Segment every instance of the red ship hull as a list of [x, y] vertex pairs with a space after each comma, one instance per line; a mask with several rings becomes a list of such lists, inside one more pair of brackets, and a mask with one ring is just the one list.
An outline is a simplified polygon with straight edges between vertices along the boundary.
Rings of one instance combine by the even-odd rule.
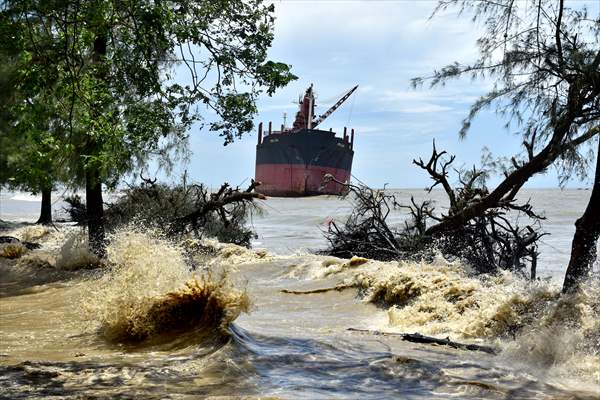
[[340, 182], [349, 182], [350, 178], [353, 154], [352, 143], [347, 136], [343, 138], [336, 138], [334, 132], [311, 129], [304, 129], [299, 131], [276, 133], [266, 136], [257, 146], [257, 154], [255, 176], [256, 181], [260, 182], [259, 192], [269, 196], [284, 197], [296, 197], [320, 195], [338, 195], [344, 193], [346, 189], [345, 185], [334, 182], [324, 182], [325, 175], [330, 174]]
[[350, 172], [344, 169], [311, 165], [307, 166], [301, 165], [263, 164], [256, 166], [256, 175], [257, 179], [261, 184], [258, 191], [268, 196], [283, 197], [294, 197], [320, 195], [338, 195], [344, 192], [344, 186], [334, 182], [323, 183], [324, 174], [330, 174], [341, 182], [349, 182], [350, 178]]
[[[306, 91], [303, 99], [299, 99], [299, 108], [291, 129], [285, 129], [285, 121], [279, 132], [273, 132], [271, 123], [269, 122], [268, 136], [263, 137], [262, 122], [259, 126], [258, 143], [256, 149], [256, 163], [255, 178], [260, 184], [259, 191], [267, 196], [288, 197], [296, 197], [320, 195], [338, 195], [347, 192], [347, 185], [341, 183], [349, 183], [353, 158], [354, 130], [352, 129], [348, 137], [346, 127], [342, 138], [338, 138], [332, 130], [326, 131], [315, 128], [344, 102], [359, 87], [356, 86], [349, 91], [321, 116], [314, 118], [315, 104], [312, 84]], [[324, 179], [325, 175], [332, 175], [339, 183]]]

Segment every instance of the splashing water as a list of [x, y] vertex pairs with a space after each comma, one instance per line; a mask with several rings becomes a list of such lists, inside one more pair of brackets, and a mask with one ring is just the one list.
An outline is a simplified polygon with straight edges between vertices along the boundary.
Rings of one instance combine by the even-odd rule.
[[387, 308], [387, 321], [377, 323], [375, 328], [387, 331], [416, 332], [442, 337], [449, 336], [466, 340], [491, 341], [503, 349], [504, 356], [531, 364], [543, 369], [552, 368], [555, 373], [566, 376], [577, 376], [600, 385], [600, 286], [598, 280], [592, 280], [576, 294], [561, 296], [559, 286], [546, 282], [530, 282], [507, 272], [494, 276], [472, 277], [468, 268], [458, 262], [449, 262], [439, 257], [431, 263], [403, 262], [381, 262], [371, 261], [362, 268], [348, 268], [350, 263], [337, 263], [324, 261], [320, 268], [329, 272], [345, 274], [344, 283], [360, 287], [365, 300]]
[[[380, 398], [384, 397], [501, 399], [514, 398], [563, 399], [597, 399], [599, 392], [599, 281], [593, 281], [575, 296], [560, 296], [558, 284], [525, 281], [511, 274], [474, 278], [466, 266], [439, 258], [430, 263], [379, 262], [361, 259], [347, 260], [308, 254], [302, 249], [319, 247], [320, 206], [327, 217], [337, 206], [337, 200], [312, 198], [291, 201], [271, 200], [275, 206], [286, 205], [290, 211], [272, 215], [268, 221], [271, 237], [258, 230], [267, 251], [253, 250], [207, 240], [195, 245], [209, 248], [203, 256], [197, 255], [190, 240], [175, 244], [145, 229], [127, 228], [110, 237], [109, 261], [94, 270], [85, 268], [86, 238], [79, 228], [60, 223], [47, 234], [30, 240], [43, 244], [41, 249], [32, 250], [16, 260], [0, 258], [0, 392], [11, 398], [51, 397], [147, 397], [274, 396], [280, 398]], [[349, 327], [394, 332], [421, 333], [462, 342], [483, 342], [502, 351], [497, 355], [405, 342], [396, 336], [348, 331]], [[566, 254], [577, 210], [563, 208], [563, 200], [543, 208], [559, 214], [551, 244]], [[539, 259], [539, 276], [564, 276], [564, 259]], [[252, 297], [252, 314], [244, 314]], [[583, 196], [573, 193], [574, 201]]]
[[164, 240], [152, 238], [145, 234], [124, 229], [111, 237], [108, 252], [109, 271], [98, 282], [93, 294], [84, 301], [84, 305], [90, 318], [96, 321], [100, 332], [108, 341], [131, 342], [142, 341], [161, 334], [200, 328], [214, 328], [224, 333], [228, 325], [242, 312], [249, 309], [249, 299], [246, 293], [233, 288], [225, 275], [215, 279], [210, 275], [196, 276], [186, 263], [180, 248]]
[[549, 368], [564, 377], [588, 379], [600, 386], [600, 282], [589, 281], [579, 292], [558, 298], [545, 304], [532, 323], [521, 330], [515, 340], [504, 344], [505, 353], [511, 358], [524, 361], [542, 368]]
[[12, 235], [23, 241], [36, 241], [42, 239], [50, 234], [50, 230], [48, 227], [41, 225], [34, 225], [30, 226], [25, 226], [14, 230], [11, 235]]
[[56, 268], [60, 270], [75, 270], [93, 268], [101, 266], [101, 262], [95, 254], [90, 250], [88, 242], [88, 236], [83, 232], [77, 232], [68, 237], [64, 243], [60, 248], [58, 256], [56, 258]]

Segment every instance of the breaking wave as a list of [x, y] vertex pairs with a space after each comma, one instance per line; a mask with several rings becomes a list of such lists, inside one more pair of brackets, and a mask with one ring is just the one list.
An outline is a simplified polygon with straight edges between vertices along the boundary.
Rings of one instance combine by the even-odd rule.
[[88, 242], [88, 236], [85, 232], [79, 231], [68, 237], [60, 248], [57, 255], [55, 265], [58, 270], [68, 270], [72, 271], [76, 270], [100, 267], [102, 263], [94, 253], [90, 250]]
[[385, 331], [416, 332], [434, 336], [467, 340], [492, 342], [502, 349], [502, 356], [557, 373], [563, 376], [576, 376], [600, 385], [600, 282], [595, 278], [574, 295], [561, 296], [559, 285], [545, 281], [529, 281], [507, 272], [492, 276], [475, 277], [465, 265], [438, 257], [432, 262], [357, 262], [329, 259], [302, 265], [292, 270], [287, 276], [302, 276], [309, 279], [322, 279], [335, 275], [341, 277], [343, 285], [358, 287], [364, 300], [382, 306], [385, 310], [386, 320], [377, 319], [372, 328]]
[[109, 271], [99, 279], [97, 286], [86, 300], [84, 306], [90, 318], [96, 322], [98, 330], [103, 337], [111, 342], [136, 342], [151, 341], [165, 335], [170, 337], [184, 332], [208, 330], [213, 330], [219, 334], [225, 334], [228, 326], [242, 312], [248, 311], [250, 303], [246, 293], [233, 287], [224, 272], [218, 278], [209, 273], [199, 276], [187, 265], [181, 248], [164, 240], [131, 230], [125, 230], [117, 233], [111, 237], [108, 252]]
[[[30, 293], [45, 290], [69, 290], [68, 296], [81, 296], [86, 321], [91, 322], [90, 338], [113, 348], [114, 344], [138, 346], [160, 345], [159, 349], [188, 347], [202, 342], [212, 349], [228, 337], [231, 323], [250, 308], [249, 296], [232, 282], [229, 273], [239, 270], [255, 273], [264, 267], [275, 271], [268, 279], [287, 285], [293, 280], [306, 280], [309, 290], [296, 293], [321, 293], [325, 282], [335, 288], [357, 288], [363, 300], [381, 306], [381, 312], [357, 313], [356, 323], [375, 330], [411, 333], [415, 332], [462, 341], [484, 341], [501, 349], [498, 361], [509, 365], [522, 364], [528, 374], [550, 374], [553, 382], [563, 382], [567, 387], [580, 389], [589, 383], [594, 394], [600, 390], [600, 282], [596, 279], [571, 296], [560, 296], [560, 286], [546, 281], [529, 282], [509, 273], [475, 278], [467, 266], [438, 257], [432, 262], [379, 262], [357, 257], [347, 260], [310, 254], [276, 255], [210, 240], [173, 243], [150, 231], [131, 228], [121, 230], [110, 237], [107, 262], [96, 270], [79, 270], [93, 264], [85, 238], [78, 227], [61, 226], [60, 232], [29, 227], [13, 232], [16, 237], [39, 241], [43, 248], [26, 254], [17, 260], [3, 260], [0, 271], [4, 281], [0, 287], [0, 296]], [[69, 282], [62, 287], [44, 284], [55, 281]], [[339, 326], [341, 332], [348, 327], [344, 319]], [[275, 297], [267, 302], [279, 302], [280, 297]], [[333, 301], [336, 291], [327, 294]], [[203, 256], [196, 252], [205, 249]]]
[[43, 238], [47, 237], [51, 233], [50, 229], [46, 226], [40, 225], [30, 225], [28, 226], [21, 227], [12, 231], [11, 235], [14, 236], [23, 241], [38, 241]]

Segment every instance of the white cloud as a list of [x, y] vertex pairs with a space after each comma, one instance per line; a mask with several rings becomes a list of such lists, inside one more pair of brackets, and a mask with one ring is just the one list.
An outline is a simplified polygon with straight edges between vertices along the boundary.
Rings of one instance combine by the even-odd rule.
[[407, 113], [415, 114], [426, 113], [436, 113], [440, 112], [451, 111], [452, 109], [451, 107], [443, 106], [435, 104], [422, 104], [417, 106], [411, 107], [400, 108], [400, 112]]
[[289, 111], [291, 110], [296, 111], [298, 106], [292, 102], [288, 103], [290, 104], [274, 104], [270, 105], [262, 106], [260, 111], [262, 112], [279, 111]]
[[[500, 124], [489, 118], [479, 129], [487, 135], [471, 135], [467, 141], [458, 143], [456, 134], [470, 104], [490, 88], [490, 83], [466, 80], [453, 81], [443, 87], [410, 89], [410, 78], [417, 76], [428, 76], [433, 70], [455, 61], [469, 62], [478, 54], [475, 42], [479, 31], [467, 17], [456, 18], [456, 13], [445, 12], [429, 20], [437, 1], [360, 2], [356, 1], [275, 1], [276, 14], [275, 37], [269, 58], [291, 64], [292, 70], [300, 79], [281, 89], [272, 97], [263, 96], [258, 105], [259, 113], [255, 122], [271, 120], [278, 127], [286, 112], [288, 126], [297, 108], [295, 102], [311, 82], [315, 84], [318, 106], [317, 113], [322, 113], [347, 90], [356, 84], [360, 85], [354, 96], [322, 124], [323, 129], [333, 128], [339, 135], [345, 126], [354, 127], [356, 133], [355, 160], [353, 170], [370, 183], [389, 180], [395, 186], [417, 186], [427, 182], [415, 176], [414, 170], [406, 167], [414, 156], [428, 155], [433, 137], [440, 146], [456, 152], [461, 161], [477, 160], [481, 143], [504, 148], [512, 140], [503, 133], [498, 135]], [[214, 135], [205, 135], [192, 143], [197, 156], [190, 169], [197, 172], [199, 180], [217, 184], [224, 180], [238, 182], [252, 175], [254, 169], [256, 131], [223, 151], [222, 140]], [[213, 174], [215, 164], [219, 166], [219, 174]]]

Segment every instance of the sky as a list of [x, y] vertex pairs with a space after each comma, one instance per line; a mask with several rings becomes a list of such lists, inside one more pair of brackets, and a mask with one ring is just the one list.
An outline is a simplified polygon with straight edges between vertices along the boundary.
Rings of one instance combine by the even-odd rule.
[[[508, 156], [520, 151], [520, 136], [504, 128], [504, 122], [491, 112], [482, 114], [474, 123], [466, 139], [459, 139], [458, 131], [470, 105], [491, 86], [488, 82], [465, 80], [455, 81], [442, 88], [411, 88], [409, 79], [430, 74], [433, 70], [456, 61], [469, 62], [477, 56], [475, 43], [480, 28], [464, 17], [459, 18], [454, 11], [429, 19], [437, 1], [422, 0], [404, 1], [283, 0], [275, 2], [275, 39], [269, 53], [270, 59], [288, 63], [299, 78], [270, 97], [264, 95], [259, 101], [255, 123], [273, 121], [274, 126], [280, 127], [285, 111], [289, 123], [296, 113], [298, 96], [313, 82], [317, 97], [317, 115], [321, 114], [349, 89], [358, 84], [359, 88], [351, 98], [321, 125], [321, 129], [333, 128], [340, 136], [344, 126], [356, 129], [352, 175], [372, 187], [420, 188], [431, 184], [427, 174], [411, 163], [414, 158], [429, 158], [434, 138], [437, 147], [456, 155], [455, 167], [469, 167], [480, 162], [482, 148], [486, 147], [496, 156]], [[166, 180], [177, 180], [184, 169], [192, 180], [205, 183], [213, 187], [225, 182], [235, 185], [246, 185], [254, 175], [256, 131], [225, 147], [221, 138], [216, 133], [194, 126], [190, 132], [191, 157], [188, 164], [178, 166]], [[527, 187], [556, 187], [558, 183], [555, 171], [530, 179]], [[589, 186], [589, 182], [572, 181], [569, 185], [574, 187]]]

